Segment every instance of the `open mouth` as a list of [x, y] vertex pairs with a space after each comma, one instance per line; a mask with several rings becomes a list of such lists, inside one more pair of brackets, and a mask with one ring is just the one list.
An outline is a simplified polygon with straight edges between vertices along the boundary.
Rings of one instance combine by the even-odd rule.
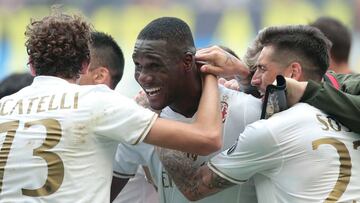
[[152, 88], [144, 88], [145, 91], [148, 96], [155, 96], [159, 94], [161, 89], [160, 87], [156, 87]]

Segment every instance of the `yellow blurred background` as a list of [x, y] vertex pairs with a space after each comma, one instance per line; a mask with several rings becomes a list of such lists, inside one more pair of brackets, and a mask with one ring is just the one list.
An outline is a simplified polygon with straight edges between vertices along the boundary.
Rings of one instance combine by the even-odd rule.
[[29, 0], [0, 0], [0, 79], [11, 73], [27, 71], [27, 56], [24, 44], [25, 40], [24, 33], [26, 25], [30, 22], [30, 18], [39, 18], [50, 13], [50, 6], [54, 4], [63, 4], [65, 13], [74, 13], [86, 16], [96, 30], [105, 32], [113, 36], [124, 52], [126, 61], [124, 77], [117, 87], [119, 91], [130, 97], [140, 90], [133, 78], [133, 67], [131, 56], [134, 43], [138, 33], [146, 24], [157, 17], [166, 16], [174, 16], [183, 19], [191, 26], [197, 46], [202, 47], [218, 44], [226, 46], [234, 50], [240, 57], [261, 28], [272, 25], [295, 24], [307, 24], [324, 15], [335, 17], [349, 27], [353, 35], [353, 43], [350, 63], [352, 70], [360, 72], [360, 32], [358, 16], [360, 4], [358, 0], [192, 0], [179, 0], [175, 1], [165, 0], [104, 0], [100, 1], [92, 0], [65, 1]]

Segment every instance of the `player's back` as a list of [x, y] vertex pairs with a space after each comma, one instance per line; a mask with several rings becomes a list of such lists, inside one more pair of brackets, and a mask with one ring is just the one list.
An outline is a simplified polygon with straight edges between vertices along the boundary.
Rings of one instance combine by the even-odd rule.
[[267, 126], [276, 141], [279, 148], [282, 162], [276, 170], [268, 170], [262, 173], [271, 178], [274, 185], [275, 196], [278, 202], [351, 202], [360, 201], [360, 180], [358, 177], [360, 173], [360, 136], [354, 133], [329, 116], [317, 109], [306, 104], [297, 104], [296, 106], [286, 111], [274, 116], [267, 121]]
[[[125, 117], [127, 111], [121, 112], [114, 104], [126, 107], [128, 100], [112, 92], [104, 86], [79, 86], [55, 77], [37, 77], [32, 85], [23, 89], [16, 94], [0, 99], [0, 202], [108, 202], [112, 170], [112, 159], [118, 141], [129, 142], [134, 142], [141, 137], [118, 135], [127, 133], [122, 126], [128, 120], [121, 123], [115, 122], [121, 117]], [[136, 128], [129, 126], [129, 132]]]

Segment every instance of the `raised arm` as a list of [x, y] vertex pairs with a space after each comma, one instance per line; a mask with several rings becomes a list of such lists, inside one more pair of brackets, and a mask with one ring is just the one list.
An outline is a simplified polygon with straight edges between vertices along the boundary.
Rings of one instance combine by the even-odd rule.
[[206, 65], [201, 66], [200, 70], [205, 73], [209, 73], [214, 74], [220, 77], [225, 77], [234, 76], [236, 80], [237, 84], [232, 81], [225, 83], [224, 86], [228, 88], [241, 91], [246, 93], [251, 94], [256, 97], [259, 97], [258, 92], [256, 88], [250, 84], [253, 73], [251, 73], [247, 65], [241, 60], [235, 57], [224, 50], [217, 46], [212, 46], [212, 47], [201, 49], [197, 51], [196, 56], [196, 60], [201, 61], [205, 61]]
[[200, 69], [202, 72], [209, 73], [213, 74], [218, 76], [225, 77], [236, 75], [244, 79], [245, 79], [249, 76], [250, 72], [244, 63], [239, 59], [217, 46], [213, 46], [211, 47], [198, 50], [195, 56], [197, 61], [204, 61], [208, 64], [202, 66]]
[[182, 152], [172, 150], [164, 149], [159, 150], [159, 156], [161, 160], [163, 165], [170, 176], [174, 181], [179, 190], [182, 192], [185, 197], [191, 201], [195, 201], [216, 193], [221, 191], [231, 186], [236, 185], [223, 178], [212, 172], [206, 164], [204, 166], [198, 167], [193, 165], [193, 161], [184, 156]]
[[207, 155], [220, 149], [222, 145], [222, 121], [220, 111], [220, 107], [219, 94], [217, 84], [217, 78], [212, 75], [206, 75], [204, 78], [204, 85], [196, 119], [193, 124], [188, 124], [159, 118], [156, 120], [147, 136], [145, 137], [144, 142], [159, 146], [202, 155]]

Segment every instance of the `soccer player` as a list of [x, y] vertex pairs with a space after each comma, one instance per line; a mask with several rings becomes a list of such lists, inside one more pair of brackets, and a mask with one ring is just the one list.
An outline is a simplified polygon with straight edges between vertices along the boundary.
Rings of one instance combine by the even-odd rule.
[[124, 58], [122, 50], [111, 36], [102, 32], [91, 32], [90, 56], [90, 60], [89, 69], [87, 73], [80, 76], [79, 85], [98, 84], [103, 84], [107, 85], [110, 89], [114, 89], [121, 79], [123, 75], [124, 67]]
[[[90, 63], [88, 73], [80, 75], [79, 84], [82, 85], [89, 85], [104, 84], [111, 89], [114, 89], [120, 81], [122, 77], [124, 69], [124, 57], [121, 49], [111, 35], [101, 32], [93, 31], [91, 33], [90, 54]], [[158, 196], [153, 186], [149, 184], [145, 177], [144, 172], [142, 167], [139, 168], [134, 178], [132, 178], [129, 182], [125, 181], [117, 184], [123, 184], [119, 187], [125, 187], [122, 191], [116, 198], [115, 202], [142, 202], [147, 201], [151, 198], [155, 200]], [[142, 190], [144, 195], [139, 195], [139, 190]]]
[[156, 114], [137, 105], [133, 101], [118, 94], [103, 85], [79, 86], [75, 84], [81, 73], [86, 73], [89, 62], [90, 25], [79, 17], [63, 14], [55, 9], [54, 13], [39, 20], [32, 20], [26, 29], [26, 45], [31, 72], [36, 76], [32, 84], [16, 93], [0, 100], [0, 198], [2, 202], [109, 202], [113, 158], [118, 142], [136, 144], [143, 141], [148, 143], [201, 154], [208, 154], [219, 149], [221, 145], [221, 120], [216, 77], [209, 75], [204, 77], [203, 93], [199, 103], [199, 109], [196, 120], [191, 124], [187, 124], [158, 118]]
[[[194, 56], [195, 52], [194, 42], [190, 28], [185, 22], [177, 18], [163, 17], [154, 20], [142, 29], [137, 38], [133, 54], [133, 59], [135, 66], [135, 78], [147, 95], [151, 108], [161, 111], [160, 117], [167, 118], [187, 123], [192, 122], [199, 112], [197, 106], [202, 91], [201, 80]], [[209, 160], [214, 154], [210, 156], [201, 156], [195, 153], [185, 153], [173, 150], [160, 149], [156, 150], [152, 146], [144, 144], [133, 147], [122, 144], [118, 148], [114, 170], [114, 178], [127, 178], [135, 172], [138, 164], [148, 164], [157, 186], [160, 197], [160, 202], [170, 202], [174, 203], [189, 202], [179, 191], [177, 187], [168, 176], [166, 171], [160, 163], [157, 151], [161, 154], [168, 153], [177, 156], [180, 164], [192, 169], [185, 173], [190, 173]], [[261, 104], [260, 100], [241, 92], [231, 90], [219, 86], [223, 123], [223, 149], [230, 148], [246, 125], [260, 118]], [[255, 202], [256, 198], [253, 186], [249, 183], [241, 186], [237, 186], [203, 200], [200, 202]]]
[[[359, 183], [356, 175], [360, 170], [359, 135], [351, 132], [333, 118], [308, 104], [300, 103], [285, 111], [278, 113], [266, 120], [261, 120], [247, 126], [245, 130], [239, 137], [238, 141], [229, 149], [212, 159], [208, 164], [191, 174], [185, 173], [186, 169], [174, 161], [172, 167], [165, 167], [177, 185], [189, 199], [195, 200], [222, 190], [234, 184], [242, 184], [252, 177], [259, 175], [268, 179], [260, 185], [255, 182], [259, 202], [354, 202], [360, 200]], [[316, 29], [309, 26], [292, 26], [270, 27], [263, 30], [258, 36], [259, 40], [264, 46], [257, 61], [257, 69], [251, 83], [256, 85], [262, 93], [267, 86], [273, 82], [276, 75], [280, 74], [299, 80], [306, 80], [309, 75], [315, 80], [320, 81], [328, 66], [329, 60], [329, 48], [326, 37]], [[266, 199], [260, 197], [270, 191], [274, 193]], [[221, 59], [218, 64], [227, 62]], [[198, 57], [204, 59], [204, 55]], [[183, 174], [188, 175], [186, 179]]]
[[[287, 94], [289, 105], [290, 106], [298, 102], [304, 102], [309, 104], [324, 111], [328, 114], [335, 117], [340, 122], [356, 133], [360, 133], [360, 127], [358, 124], [360, 121], [360, 97], [356, 96], [360, 94], [360, 74], [337, 74], [332, 72], [326, 74], [328, 79], [330, 74], [335, 81], [336, 85], [331, 81], [320, 83], [309, 78], [308, 82], [303, 81], [301, 82], [292, 81], [291, 85], [288, 88]], [[199, 50], [197, 53], [198, 60], [209, 60], [208, 65], [200, 67], [202, 71], [222, 76], [233, 75], [235, 74], [241, 91], [247, 92], [257, 96], [256, 92], [250, 84], [249, 79], [253, 74], [248, 73], [256, 71], [256, 63], [263, 46], [257, 38], [248, 49], [243, 59], [243, 62], [234, 58], [223, 50], [216, 46]], [[294, 91], [290, 90], [294, 87]]]

